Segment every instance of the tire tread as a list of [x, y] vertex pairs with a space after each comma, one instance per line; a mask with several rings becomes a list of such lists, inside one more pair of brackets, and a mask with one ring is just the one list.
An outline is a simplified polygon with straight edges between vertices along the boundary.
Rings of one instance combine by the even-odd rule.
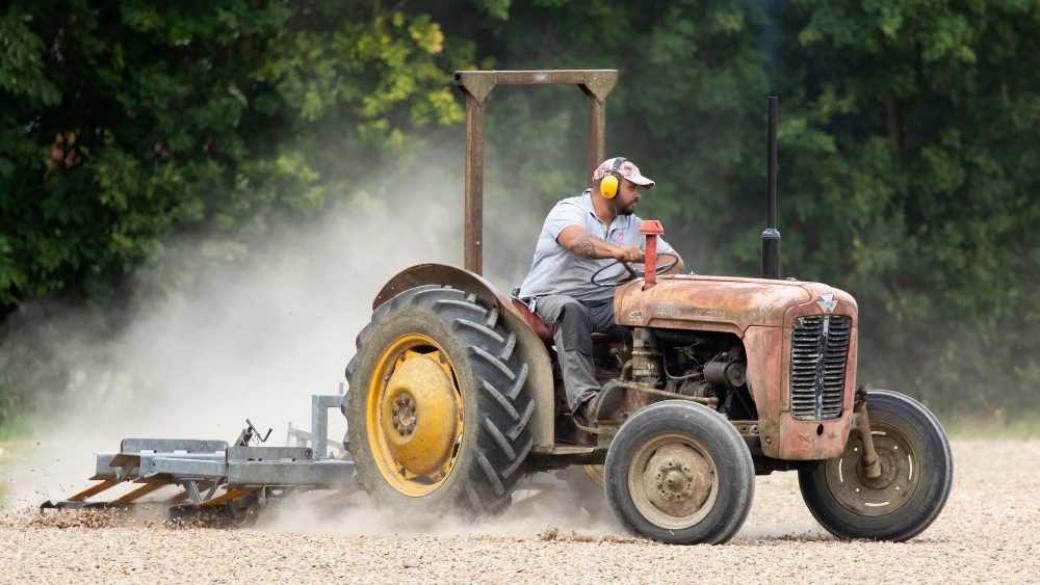
[[[357, 351], [344, 370], [352, 388], [366, 388], [364, 381], [353, 379], [359, 375], [359, 357], [375, 329], [383, 326], [400, 311], [430, 311], [450, 330], [464, 350], [475, 384], [477, 435], [470, 451], [473, 462], [455, 503], [477, 516], [501, 511], [506, 506], [534, 443], [529, 429], [535, 404], [524, 388], [529, 378], [528, 364], [522, 362], [516, 349], [517, 336], [500, 317], [498, 306], [487, 307], [472, 293], [448, 286], [424, 285], [404, 291], [375, 309], [371, 322], [364, 327], [355, 340]], [[364, 422], [350, 420], [348, 427], [360, 433]], [[361, 392], [350, 392], [347, 399], [365, 400]], [[359, 434], [351, 443], [362, 440]], [[363, 482], [371, 492], [369, 483]], [[457, 362], [455, 367], [465, 367]]]

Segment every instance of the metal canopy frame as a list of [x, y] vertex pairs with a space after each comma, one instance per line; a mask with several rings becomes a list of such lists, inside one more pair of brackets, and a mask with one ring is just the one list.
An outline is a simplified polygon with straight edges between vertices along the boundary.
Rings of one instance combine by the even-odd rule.
[[595, 168], [604, 157], [605, 99], [616, 85], [618, 78], [617, 69], [580, 69], [576, 70], [515, 70], [493, 71], [458, 71], [454, 73], [454, 84], [464, 93], [466, 105], [466, 150], [464, 241], [464, 264], [466, 269], [477, 274], [482, 274], [482, 235], [484, 171], [484, 147], [485, 143], [484, 116], [486, 99], [497, 85], [577, 85], [587, 97], [589, 106], [586, 151], [587, 175], [590, 179]]

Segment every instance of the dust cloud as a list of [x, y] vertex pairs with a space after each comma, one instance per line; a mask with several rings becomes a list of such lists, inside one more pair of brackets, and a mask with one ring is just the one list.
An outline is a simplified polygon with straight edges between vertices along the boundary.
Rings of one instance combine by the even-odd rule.
[[[84, 356], [61, 400], [51, 403], [48, 414], [32, 423], [40, 447], [28, 455], [41, 474], [49, 462], [60, 463], [49, 483], [83, 480], [90, 475], [90, 451], [117, 449], [121, 437], [177, 437], [233, 440], [248, 416], [258, 427], [274, 427], [273, 441], [282, 441], [288, 422], [308, 428], [310, 394], [336, 392], [356, 334], [369, 317], [371, 300], [383, 282], [396, 271], [418, 261], [454, 261], [448, 245], [454, 219], [434, 203], [411, 207], [420, 212], [413, 217], [389, 217], [382, 211], [360, 216], [344, 206], [320, 221], [288, 230], [278, 240], [263, 243], [248, 267], [230, 267], [202, 276], [192, 290], [137, 308], [129, 326], [115, 340], [92, 340], [88, 332], [75, 329], [76, 315], [64, 315], [49, 327], [69, 331], [59, 352]], [[202, 253], [184, 244], [174, 254]], [[28, 482], [39, 490], [39, 481]]]
[[[284, 444], [288, 423], [309, 429], [311, 393], [337, 393], [345, 365], [354, 352], [354, 337], [369, 320], [372, 299], [384, 283], [399, 270], [420, 262], [462, 263], [462, 155], [442, 157], [454, 162], [424, 165], [425, 170], [396, 178], [367, 192], [340, 198], [316, 221], [284, 220], [273, 226], [264, 242], [252, 245], [245, 261], [212, 262], [213, 252], [227, 249], [211, 237], [168, 242], [162, 258], [135, 283], [147, 291], [178, 268], [196, 270], [187, 284], [175, 290], [143, 294], [130, 306], [102, 307], [103, 315], [53, 304], [26, 308], [35, 340], [74, 368], [66, 388], [40, 393], [55, 396], [31, 423], [32, 441], [6, 469], [6, 507], [21, 510], [51, 498], [64, 498], [86, 486], [93, 471], [93, 451], [115, 451], [123, 437], [169, 437], [234, 440], [247, 417], [262, 429], [273, 428], [270, 444]], [[506, 292], [524, 275], [545, 210], [519, 199], [495, 196], [493, 186], [486, 190], [485, 274]], [[296, 498], [262, 515], [260, 526], [275, 530], [373, 533], [415, 530], [434, 533], [456, 533], [471, 530], [467, 523], [448, 519], [433, 526], [409, 527], [359, 501], [331, 513], [315, 499]], [[525, 532], [560, 526], [558, 518], [575, 516], [569, 527], [613, 532], [612, 521], [562, 512], [580, 504], [555, 498], [541, 477], [541, 486], [522, 485], [513, 508], [491, 525], [481, 524], [480, 532]], [[126, 323], [113, 338], [98, 326], [116, 314]], [[341, 415], [330, 413], [330, 437], [341, 437], [346, 430]]]
[[527, 536], [553, 534], [561, 530], [579, 533], [586, 536], [620, 535], [626, 533], [608, 509], [605, 494], [573, 489], [564, 478], [567, 473], [582, 473], [579, 467], [564, 471], [532, 474], [522, 478], [513, 494], [512, 504], [500, 515], [474, 522], [460, 515], [420, 518], [413, 516], [403, 517], [392, 509], [373, 507], [364, 493], [352, 493], [341, 496], [322, 491], [297, 494], [269, 506], [258, 515], [255, 528], [275, 532], [316, 533], [355, 536], [391, 536], [397, 534], [440, 536], [472, 535]]

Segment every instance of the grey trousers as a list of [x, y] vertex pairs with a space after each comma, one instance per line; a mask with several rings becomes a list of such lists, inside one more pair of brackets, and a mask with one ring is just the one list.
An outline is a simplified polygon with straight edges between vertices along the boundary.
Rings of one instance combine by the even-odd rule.
[[601, 388], [594, 375], [592, 333], [605, 333], [614, 336], [624, 336], [624, 328], [615, 324], [613, 313], [613, 297], [603, 301], [581, 301], [565, 295], [548, 295], [537, 299], [534, 304], [534, 310], [552, 330], [558, 359], [561, 367], [567, 400], [572, 412], [578, 412], [583, 403], [596, 396]]

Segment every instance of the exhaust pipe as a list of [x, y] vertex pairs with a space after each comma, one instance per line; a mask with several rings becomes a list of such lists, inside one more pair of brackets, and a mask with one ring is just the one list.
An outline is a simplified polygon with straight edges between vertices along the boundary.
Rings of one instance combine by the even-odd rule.
[[767, 201], [767, 227], [762, 233], [762, 278], [780, 279], [780, 232], [777, 227], [778, 201], [777, 185], [778, 163], [777, 129], [778, 119], [778, 96], [768, 96], [768, 132]]

